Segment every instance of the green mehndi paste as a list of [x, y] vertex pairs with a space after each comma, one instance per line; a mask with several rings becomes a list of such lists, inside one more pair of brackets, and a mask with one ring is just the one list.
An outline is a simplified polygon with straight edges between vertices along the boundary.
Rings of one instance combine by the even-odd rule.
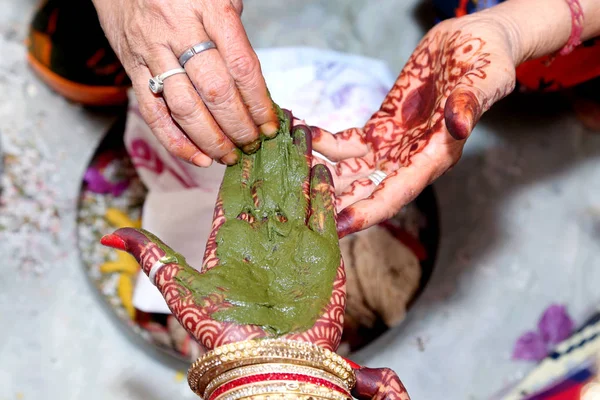
[[[204, 297], [213, 293], [222, 293], [233, 306], [212, 315], [215, 320], [260, 326], [271, 334], [278, 336], [310, 329], [322, 314], [331, 297], [336, 271], [340, 262], [340, 253], [334, 224], [327, 224], [328, 231], [321, 234], [308, 228], [306, 222], [308, 204], [302, 193], [302, 185], [311, 172], [302, 152], [306, 147], [306, 139], [300, 132], [294, 139], [290, 134], [290, 123], [278, 107], [281, 123], [280, 130], [275, 138], [263, 140], [261, 148], [254, 154], [242, 156], [241, 162], [226, 169], [220, 192], [226, 220], [217, 235], [217, 255], [220, 261], [218, 266], [200, 275], [186, 265], [176, 278], [195, 295], [196, 303], [202, 307]], [[236, 218], [242, 213], [252, 214], [256, 222], [252, 225]], [[251, 163], [250, 173], [244, 181], [242, 166]], [[259, 208], [255, 207], [252, 195], [253, 187], [259, 200]], [[280, 222], [282, 215], [287, 222]]]

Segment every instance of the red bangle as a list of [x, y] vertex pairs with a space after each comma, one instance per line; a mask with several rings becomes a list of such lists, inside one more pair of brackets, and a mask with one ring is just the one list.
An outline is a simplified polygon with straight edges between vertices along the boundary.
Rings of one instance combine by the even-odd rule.
[[584, 16], [582, 8], [579, 0], [565, 0], [567, 3], [571, 12], [572, 20], [572, 29], [571, 34], [567, 42], [563, 48], [557, 53], [563, 56], [568, 54], [572, 52], [575, 48], [581, 44], [581, 36], [583, 32], [584, 20]]

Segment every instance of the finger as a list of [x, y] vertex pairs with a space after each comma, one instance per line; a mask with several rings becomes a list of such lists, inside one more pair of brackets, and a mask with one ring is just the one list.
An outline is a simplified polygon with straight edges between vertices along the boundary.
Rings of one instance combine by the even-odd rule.
[[204, 18], [203, 23], [208, 35], [215, 43], [228, 69], [236, 84], [244, 103], [248, 108], [250, 115], [256, 126], [260, 127], [260, 131], [268, 137], [272, 137], [276, 134], [279, 122], [271, 101], [262, 72], [259, 60], [250, 43], [240, 18], [240, 14], [234, 5], [225, 3], [224, 5], [219, 2], [206, 2], [211, 11], [211, 18]]
[[191, 285], [199, 280], [201, 274], [186, 263], [185, 259], [165, 244], [159, 239], [147, 231], [130, 228], [121, 228], [111, 234], [105, 236], [100, 240], [103, 245], [127, 252], [134, 256], [151, 282], [158, 288], [171, 312], [188, 332], [197, 338], [201, 338], [202, 326], [202, 319], [209, 319], [208, 313], [203, 312], [200, 305], [204, 302], [190, 301]]
[[342, 192], [336, 198], [336, 208], [338, 212], [344, 209], [350, 205], [355, 203], [366, 198], [372, 194], [376, 187], [372, 180], [368, 178], [356, 180], [351, 184]]
[[[249, 112], [223, 59], [219, 52], [214, 49], [209, 49], [194, 56], [184, 65], [190, 79], [208, 110], [220, 127], [222, 131], [235, 145], [247, 153], [251, 153], [257, 150], [260, 145], [258, 128], [252, 119]], [[184, 37], [190, 37], [194, 39], [184, 42], [171, 43], [174, 54], [178, 56], [197, 43], [208, 41], [209, 38], [200, 23], [190, 32], [185, 32]]]
[[153, 235], [143, 230], [132, 228], [120, 228], [113, 233], [106, 235], [101, 238], [101, 244], [108, 247], [127, 252], [133, 256], [141, 267], [145, 274], [154, 279], [159, 271], [160, 267], [170, 264], [185, 266], [185, 259]]
[[311, 126], [313, 138], [313, 148], [330, 160], [336, 162], [344, 159], [362, 157], [368, 153], [369, 149], [364, 137], [363, 131], [357, 128], [350, 129], [334, 134], [317, 127]]
[[335, 203], [335, 197], [333, 185], [333, 180], [330, 171], [324, 165], [320, 164], [313, 167], [311, 171], [311, 206], [308, 224], [311, 230], [315, 231], [332, 240], [337, 241]]
[[341, 161], [336, 164], [333, 170], [334, 181], [336, 186], [336, 193], [341, 194], [347, 190], [349, 186], [353, 184], [357, 180], [366, 178], [369, 174], [375, 170], [376, 166], [373, 159], [368, 157], [362, 157], [360, 158], [352, 158]]
[[136, 73], [132, 78], [133, 89], [138, 100], [140, 113], [145, 121], [161, 144], [173, 155], [187, 162], [190, 162], [201, 167], [209, 167], [212, 163], [212, 159], [199, 149], [173, 120], [164, 100], [153, 95], [147, 86], [151, 75], [147, 68], [143, 67], [139, 67]]
[[358, 400], [386, 399], [409, 400], [411, 399], [403, 383], [395, 372], [388, 368], [372, 368], [360, 367], [355, 369], [356, 383], [351, 393]]
[[241, 0], [232, 0], [231, 3], [240, 17], [241, 16], [243, 12], [243, 1]]
[[466, 140], [481, 117], [493, 104], [511, 92], [515, 86], [514, 67], [499, 60], [491, 63], [485, 79], [481, 77], [477, 71], [469, 71], [460, 80], [449, 96], [444, 107], [444, 116], [447, 129], [451, 136], [457, 140]]
[[421, 162], [413, 161], [410, 167], [401, 168], [389, 174], [372, 193], [368, 198], [359, 201], [343, 209], [338, 216], [337, 228], [340, 239], [348, 234], [363, 230], [388, 219], [397, 214], [401, 208], [415, 199], [422, 190], [448, 168], [450, 163], [433, 162], [425, 158], [420, 158]]
[[[239, 160], [239, 155], [235, 145], [226, 137], [202, 101], [186, 74], [177, 74], [165, 79], [163, 96], [169, 109], [172, 118], [198, 147], [206, 154], [212, 158], [228, 165], [234, 164]], [[149, 53], [146, 61], [151, 72], [157, 75], [173, 69], [180, 68], [178, 61], [170, 49], [163, 47], [159, 47], [154, 51]]]
[[[297, 125], [292, 130], [292, 137], [294, 145], [298, 151], [298, 153], [304, 157], [306, 164], [306, 170], [308, 171], [312, 163], [312, 145], [310, 128], [305, 125]], [[307, 174], [303, 177], [302, 188], [302, 196], [299, 197], [299, 203], [297, 207], [302, 211], [303, 215], [307, 215], [309, 201], [310, 183], [309, 174]]]
[[[235, 165], [227, 167], [220, 188], [214, 216], [215, 220], [220, 220], [216, 217], [221, 206], [226, 218], [236, 218], [252, 222], [253, 220], [248, 213], [250, 210], [259, 208], [257, 193], [254, 187], [255, 181], [255, 177], [253, 173], [254, 163], [253, 157], [246, 156], [242, 156], [242, 160]], [[219, 227], [213, 226], [213, 230]]]

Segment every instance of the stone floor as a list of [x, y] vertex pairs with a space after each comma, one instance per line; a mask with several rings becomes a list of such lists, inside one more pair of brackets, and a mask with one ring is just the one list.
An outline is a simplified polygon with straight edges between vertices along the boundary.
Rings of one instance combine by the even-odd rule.
[[[534, 365], [510, 360], [513, 343], [521, 332], [534, 328], [541, 311], [552, 302], [566, 303], [572, 316], [580, 323], [599, 301], [600, 257], [600, 137], [585, 131], [569, 113], [547, 99], [513, 97], [499, 104], [482, 119], [456, 168], [435, 184], [441, 208], [443, 235], [439, 260], [432, 281], [403, 324], [354, 357], [371, 366], [390, 366], [400, 374], [414, 399], [488, 399], [500, 389], [519, 380]], [[159, 400], [192, 397], [182, 374], [144, 353], [125, 338], [97, 302], [84, 277], [74, 246], [75, 200], [86, 163], [111, 120], [110, 115], [94, 114], [68, 103], [39, 84], [25, 66], [23, 40], [34, 0], [0, 0], [0, 91], [4, 96], [0, 104], [0, 132], [3, 152], [21, 184], [36, 183], [3, 195], [20, 201], [0, 208], [0, 212], [18, 214], [13, 207], [23, 207], [20, 219], [0, 228], [0, 254], [3, 260], [0, 287], [0, 399], [88, 399]], [[253, 44], [257, 47], [305, 45], [357, 53], [383, 59], [398, 72], [423, 33], [424, 8], [415, 0], [247, 0], [244, 17]], [[27, 216], [27, 206], [50, 210], [41, 221], [31, 221]]]

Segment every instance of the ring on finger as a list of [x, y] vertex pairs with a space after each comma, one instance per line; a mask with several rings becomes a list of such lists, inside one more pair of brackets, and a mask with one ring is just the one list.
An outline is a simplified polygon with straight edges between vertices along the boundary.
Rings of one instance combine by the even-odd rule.
[[186, 73], [186, 70], [183, 68], [177, 68], [165, 72], [165, 73], [156, 76], [149, 79], [149, 87], [152, 92], [156, 94], [162, 93], [164, 89], [164, 80], [169, 77], [175, 75], [175, 74]]
[[386, 173], [380, 170], [375, 170], [375, 171], [371, 173], [368, 177], [375, 185], [375, 186], [379, 186], [383, 180], [387, 177]]
[[182, 69], [188, 61], [193, 57], [198, 54], [204, 51], [211, 49], [216, 49], [215, 43], [209, 40], [204, 42], [199, 43], [193, 46], [180, 55], [178, 59]]

